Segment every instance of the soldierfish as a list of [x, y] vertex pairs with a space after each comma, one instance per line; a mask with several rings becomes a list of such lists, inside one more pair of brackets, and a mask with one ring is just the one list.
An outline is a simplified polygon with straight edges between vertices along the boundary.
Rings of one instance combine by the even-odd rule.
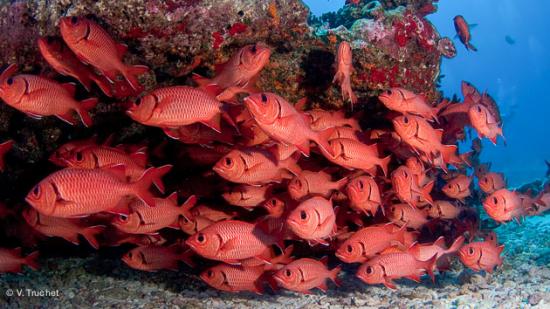
[[418, 178], [405, 164], [392, 171], [391, 178], [393, 189], [397, 196], [401, 201], [410, 205], [416, 208], [421, 203], [426, 203], [431, 204], [434, 203], [430, 194], [433, 188], [434, 182], [431, 181], [422, 187], [420, 186]]
[[267, 185], [261, 186], [238, 185], [223, 193], [222, 196], [226, 202], [232, 205], [246, 208], [251, 209], [255, 207], [260, 206], [268, 197], [271, 191], [271, 187]]
[[470, 189], [470, 185], [473, 179], [473, 177], [461, 174], [456, 177], [450, 180], [443, 186], [442, 191], [444, 193], [451, 198], [457, 199], [463, 202], [465, 198], [471, 195]]
[[418, 260], [415, 256], [408, 252], [394, 252], [376, 256], [361, 265], [357, 271], [357, 276], [363, 281], [368, 284], [382, 284], [391, 289], [397, 288], [393, 280], [404, 277], [419, 282], [423, 274], [428, 273], [433, 280], [435, 281], [433, 271], [436, 260], [436, 255], [427, 260], [423, 261]]
[[310, 128], [316, 131], [322, 131], [328, 128], [345, 126], [346, 127], [350, 127], [360, 131], [361, 128], [356, 118], [347, 118], [343, 111], [329, 111], [321, 109], [314, 109], [312, 110], [304, 111], [303, 114], [309, 118]]
[[364, 213], [371, 216], [374, 216], [379, 208], [383, 210], [381, 196], [379, 187], [372, 176], [360, 176], [350, 180], [346, 187], [346, 192], [349, 199], [350, 199], [350, 207], [360, 213]]
[[288, 185], [288, 191], [291, 197], [296, 200], [299, 200], [309, 195], [320, 195], [328, 199], [333, 192], [334, 191], [339, 190], [349, 181], [345, 177], [337, 181], [333, 182], [330, 174], [324, 171], [315, 172], [304, 170], [298, 175], [291, 179]]
[[72, 125], [76, 124], [72, 114], [73, 110], [77, 113], [84, 125], [88, 127], [92, 125], [92, 120], [87, 112], [98, 103], [97, 98], [91, 98], [78, 102], [74, 98], [76, 89], [75, 85], [70, 83], [60, 84], [52, 80], [38, 76], [23, 74], [12, 76], [18, 68], [14, 65], [10, 65], [0, 76], [0, 98], [10, 106], [34, 118], [40, 119], [44, 116], [55, 116], [64, 121]]
[[432, 218], [437, 219], [449, 220], [457, 218], [461, 212], [461, 208], [458, 207], [454, 204], [448, 201], [442, 200], [436, 200], [432, 205], [428, 206], [428, 212], [427, 210], [428, 215]]
[[41, 214], [31, 208], [23, 210], [23, 216], [25, 220], [32, 228], [49, 237], [60, 237], [74, 244], [79, 245], [80, 243], [78, 236], [82, 235], [94, 249], [99, 249], [99, 244], [96, 237], [105, 230], [105, 226], [99, 225], [91, 226], [87, 226], [77, 219], [52, 217]]
[[445, 242], [445, 238], [441, 236], [432, 244], [423, 244], [417, 243], [407, 249], [408, 252], [415, 256], [416, 259], [422, 261], [429, 259], [435, 255], [437, 268], [441, 271], [442, 270], [446, 270], [450, 267], [448, 259], [449, 255], [455, 254], [462, 246], [465, 240], [463, 236], [457, 237], [448, 249]]
[[113, 39], [105, 30], [96, 23], [83, 17], [73, 16], [61, 18], [60, 23], [60, 31], [64, 41], [67, 45], [81, 61], [94, 67], [113, 84], [117, 81], [119, 76], [122, 76], [129, 84], [136, 94], [140, 92], [142, 88], [136, 75], [144, 74], [150, 70], [146, 67], [141, 65], [129, 66], [122, 62], [122, 59], [127, 50], [127, 46], [116, 42]]
[[265, 271], [264, 265], [256, 266], [231, 265], [222, 263], [204, 270], [200, 275], [200, 278], [211, 287], [228, 292], [237, 292], [248, 291], [263, 294], [263, 288], [262, 283], [267, 279], [261, 275], [263, 275]]
[[465, 46], [467, 50], [477, 51], [476, 47], [472, 45], [470, 41], [471, 39], [470, 27], [462, 15], [456, 15], [453, 20], [456, 32], [460, 39], [460, 40]]
[[311, 294], [310, 289], [317, 288], [325, 292], [329, 289], [326, 284], [326, 279], [332, 280], [336, 285], [340, 286], [340, 280], [338, 279], [338, 275], [341, 269], [340, 267], [336, 267], [331, 270], [328, 269], [327, 263], [328, 259], [325, 257], [319, 261], [309, 258], [303, 258], [292, 262], [281, 269], [274, 275], [274, 278], [283, 288], [307, 294]]
[[292, 178], [291, 173], [295, 174], [299, 174], [301, 170], [296, 163], [296, 159], [291, 157], [283, 161], [279, 161], [268, 151], [261, 149], [249, 148], [251, 149], [234, 149], [218, 161], [212, 169], [226, 180], [237, 183], [242, 183], [254, 185], [275, 182], [279, 182], [285, 179]]
[[160, 182], [160, 178], [171, 170], [171, 166], [167, 165], [159, 168], [148, 168], [137, 181], [128, 183], [126, 179], [123, 165], [118, 165], [108, 169], [83, 169], [69, 168], [52, 173], [37, 184], [27, 195], [26, 201], [38, 211], [43, 214], [56, 217], [80, 217], [104, 211], [127, 214], [129, 210], [125, 207], [120, 207], [123, 200], [128, 197], [140, 198], [150, 206], [154, 208], [155, 202], [149, 188], [154, 180]]
[[438, 121], [437, 116], [439, 108], [434, 108], [429, 105], [424, 97], [406, 89], [400, 88], [392, 88], [383, 92], [378, 98], [387, 108], [404, 114], [411, 114], [420, 116], [430, 120]]
[[5, 168], [5, 163], [4, 158], [6, 153], [11, 150], [14, 144], [14, 142], [13, 140], [9, 140], [2, 143], [0, 143], [0, 172], [3, 172]]
[[39, 252], [37, 251], [33, 252], [25, 257], [21, 257], [21, 248], [11, 249], [4, 248], [0, 248], [0, 273], [10, 272], [14, 273], [18, 273], [22, 272], [22, 266], [25, 265], [29, 266], [32, 270], [38, 270], [39, 266], [36, 260], [38, 257]]
[[83, 64], [65, 44], [64, 42], [57, 38], [49, 36], [47, 37], [42, 37], [38, 39], [38, 46], [41, 53], [44, 58], [53, 69], [64, 76], [70, 76], [76, 79], [85, 87], [87, 91], [90, 91], [94, 82], [102, 91], [106, 95], [110, 97], [112, 96], [112, 92], [111, 87], [108, 81], [94, 72], [90, 67]]
[[504, 245], [498, 245], [496, 234], [493, 232], [487, 236], [485, 240], [481, 242], [475, 242], [464, 245], [458, 252], [460, 260], [464, 265], [476, 271], [484, 270], [490, 273], [492, 273], [495, 267], [502, 265], [503, 260], [500, 256], [504, 248]]
[[173, 193], [168, 197], [164, 199], [155, 198], [155, 207], [150, 207], [140, 200], [134, 200], [127, 206], [131, 209], [129, 214], [122, 214], [113, 220], [112, 224], [121, 231], [131, 234], [146, 234], [155, 233], [164, 228], [168, 227], [178, 229], [180, 228], [178, 220], [180, 216], [187, 216], [190, 208], [193, 207], [197, 200], [195, 196], [190, 196], [183, 205], [178, 205], [177, 200], [177, 194]]
[[483, 200], [483, 207], [489, 216], [497, 222], [506, 222], [514, 219], [519, 222], [520, 218], [525, 215], [526, 210], [522, 206], [522, 201], [517, 192], [504, 188], [494, 192]]
[[[221, 132], [221, 117], [223, 112], [223, 104], [201, 89], [184, 86], [172, 86], [170, 87], [158, 88], [147, 94], [141, 98], [136, 99], [133, 105], [127, 112], [130, 117], [141, 124], [163, 128], [177, 128], [181, 126], [193, 124], [199, 122], [213, 129], [217, 132]], [[169, 130], [166, 132], [170, 137], [171, 133]]]
[[388, 215], [388, 219], [395, 224], [400, 226], [404, 225], [408, 227], [416, 230], [420, 230], [429, 220], [427, 218], [425, 212], [419, 209], [414, 208], [407, 204], [395, 204], [389, 207]]
[[384, 175], [387, 175], [388, 169], [388, 165], [391, 160], [391, 154], [383, 158], [378, 157], [379, 153], [376, 144], [371, 145], [367, 145], [361, 142], [350, 139], [341, 138], [328, 141], [331, 152], [324, 152], [323, 148], [321, 150], [327, 159], [332, 162], [348, 169], [360, 169], [365, 171], [374, 176], [375, 172], [374, 167], [379, 166], [382, 170]]
[[348, 263], [363, 263], [369, 258], [379, 253], [388, 247], [395, 245], [405, 245], [405, 235], [406, 227], [398, 227], [392, 224], [383, 224], [365, 227], [356, 232], [349, 238], [340, 245], [335, 254], [341, 261]]
[[192, 267], [195, 265], [191, 259], [192, 251], [178, 243], [175, 244], [167, 247], [156, 245], [143, 246], [137, 247], [131, 250], [122, 257], [122, 261], [132, 268], [150, 272], [155, 272], [159, 270], [169, 270], [178, 271], [178, 262], [181, 261]]
[[321, 132], [312, 130], [303, 115], [298, 112], [291, 104], [281, 97], [272, 93], [259, 93], [248, 96], [244, 99], [244, 103], [250, 113], [257, 123], [265, 133], [275, 140], [284, 144], [296, 146], [305, 156], [309, 156], [310, 152], [310, 141], [314, 141], [324, 152], [332, 153], [328, 144], [328, 139], [334, 130], [329, 128]]
[[291, 231], [295, 233], [299, 237], [311, 243], [318, 243], [326, 245], [328, 244], [325, 239], [334, 235], [337, 228], [336, 223], [336, 217], [331, 201], [319, 196], [315, 196], [304, 201], [297, 206], [289, 215], [286, 221]]
[[332, 82], [340, 84], [342, 99], [345, 100], [349, 100], [353, 110], [353, 106], [357, 101], [357, 97], [354, 93], [351, 87], [351, 74], [353, 69], [352, 56], [352, 52], [350, 44], [346, 41], [342, 41], [339, 45], [338, 48], [335, 65], [336, 63], [337, 70]]
[[477, 132], [480, 138], [487, 137], [492, 143], [496, 145], [497, 141], [498, 134], [504, 138], [502, 128], [499, 124], [494, 115], [490, 112], [488, 108], [481, 104], [477, 104], [472, 106], [469, 110], [468, 114], [472, 125]]
[[484, 192], [488, 194], [490, 194], [496, 191], [497, 190], [504, 188], [506, 186], [506, 182], [502, 173], [488, 172], [486, 173], [485, 173], [479, 178], [478, 182], [480, 189]]

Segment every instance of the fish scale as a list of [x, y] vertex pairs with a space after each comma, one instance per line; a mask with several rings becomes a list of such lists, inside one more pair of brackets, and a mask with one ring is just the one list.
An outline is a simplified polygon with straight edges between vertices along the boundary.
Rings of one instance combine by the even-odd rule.
[[[129, 206], [132, 210], [125, 222], [115, 222], [114, 225], [121, 230], [128, 233], [139, 234], [145, 234], [152, 233], [176, 223], [179, 216], [185, 214], [185, 208], [178, 206], [176, 202], [169, 198], [164, 199], [155, 199], [155, 207], [150, 207], [141, 200], [134, 200]], [[140, 223], [138, 225], [134, 225], [136, 221]]]
[[[136, 160], [123, 151], [115, 148], [99, 146], [87, 146], [79, 151], [83, 153], [83, 157], [90, 161], [84, 163], [76, 162], [74, 156], [71, 162], [73, 166], [87, 168], [101, 168], [121, 164], [125, 166], [125, 174], [130, 177], [131, 180], [135, 181], [142, 175], [145, 170], [145, 166], [138, 164]], [[86, 154], [91, 154], [95, 155], [95, 158], [87, 156]], [[96, 157], [98, 165], [96, 167]]]
[[423, 265], [420, 265], [418, 260], [412, 255], [408, 253], [394, 252], [396, 253], [392, 253], [384, 254], [374, 258], [367, 263], [370, 265], [374, 265], [378, 264], [383, 266], [385, 276], [392, 278], [396, 278], [419, 274], [423, 272], [421, 269]]
[[[238, 265], [219, 264], [205, 271], [201, 274], [201, 278], [207, 283], [213, 287], [226, 291], [231, 291], [235, 292], [240, 291], [246, 291], [261, 292], [258, 287], [257, 280], [264, 274], [264, 266], [254, 267], [246, 267]], [[208, 274], [211, 270], [216, 278], [209, 280]], [[225, 282], [219, 282], [215, 279], [221, 279], [217, 276], [221, 276]]]
[[337, 252], [339, 252], [339, 256], [347, 256], [346, 254], [347, 246], [357, 243], [362, 243], [361, 249], [362, 248], [361, 254], [352, 258], [345, 258], [345, 262], [349, 263], [360, 262], [364, 261], [365, 259], [378, 253], [396, 242], [402, 243], [404, 241], [402, 233], [394, 232], [392, 230], [391, 225], [381, 225], [377, 226], [371, 226], [363, 228], [356, 232], [340, 246]]
[[347, 168], [358, 169], [362, 169], [372, 174], [374, 166], [380, 166], [382, 170], [386, 173], [387, 167], [391, 156], [382, 159], [378, 157], [378, 151], [376, 145], [367, 145], [356, 140], [343, 138], [329, 140], [329, 143], [332, 150], [336, 157], [331, 156], [330, 154], [324, 153], [327, 158], [332, 162]]

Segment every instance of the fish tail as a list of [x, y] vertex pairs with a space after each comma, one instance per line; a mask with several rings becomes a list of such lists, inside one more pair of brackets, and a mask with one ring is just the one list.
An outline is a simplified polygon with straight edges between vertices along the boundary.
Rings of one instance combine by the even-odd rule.
[[85, 228], [81, 234], [88, 242], [93, 248], [97, 250], [99, 248], [99, 244], [96, 237], [100, 234], [105, 230], [105, 226], [101, 225], [97, 225], [99, 226], [93, 226]]
[[149, 72], [149, 68], [147, 66], [141, 65], [136, 65], [132, 66], [127, 66], [123, 72], [121, 72], [124, 77], [134, 91], [139, 92], [141, 92], [143, 88], [142, 87], [137, 77], [139, 75], [145, 74], [145, 73]]
[[476, 47], [472, 44], [471, 43], [467, 43], [466, 46], [467, 49], [475, 52], [478, 51]]
[[433, 200], [430, 194], [432, 190], [434, 185], [434, 181], [432, 180], [422, 188], [422, 198], [431, 205], [433, 205]]
[[93, 125], [93, 121], [89, 114], [89, 110], [93, 109], [97, 104], [99, 99], [95, 98], [89, 98], [80, 102], [80, 104], [77, 110], [77, 112], [83, 123], [86, 127], [89, 127]]
[[289, 245], [283, 252], [284, 253], [272, 259], [271, 262], [273, 264], [279, 264], [286, 265], [292, 262], [293, 260], [292, 255], [294, 247], [293, 245]]
[[349, 180], [349, 178], [348, 177], [344, 177], [336, 182], [335, 183], [335, 188], [336, 190], [340, 190], [344, 188], [348, 182]]
[[39, 251], [35, 251], [26, 256], [24, 260], [25, 260], [24, 263], [32, 269], [34, 270], [38, 270], [39, 269], [39, 265], [37, 260], [39, 255]]
[[195, 206], [197, 202], [198, 199], [197, 198], [195, 195], [191, 195], [179, 208], [182, 215], [187, 217], [189, 214], [189, 210]]
[[334, 76], [332, 83], [338, 83], [338, 84], [342, 83], [342, 80], [343, 82], [345, 76], [343, 72], [341, 71], [337, 71], [335, 75]]
[[193, 81], [194, 81], [198, 84], [198, 88], [199, 88], [211, 95], [215, 97], [221, 94], [223, 90], [222, 88], [221, 88], [210, 79], [207, 78], [193, 72], [192, 77]]
[[152, 167], [146, 170], [140, 178], [140, 179], [135, 182], [135, 189], [134, 191], [135, 195], [148, 205], [154, 208], [155, 204], [153, 195], [149, 191], [150, 186], [153, 184], [163, 193], [164, 191], [164, 186], [161, 178], [171, 170], [172, 165], [166, 165], [156, 168]]
[[464, 236], [460, 235], [462, 236], [457, 237], [453, 243], [448, 249], [446, 252], [447, 253], [454, 253], [458, 251], [462, 246], [465, 240]]
[[341, 266], [338, 266], [330, 270], [330, 274], [329, 277], [337, 286], [341, 286], [342, 282], [341, 281], [338, 277], [338, 273], [339, 274], [341, 270]]
[[297, 164], [297, 163], [299, 156], [300, 158], [299, 153], [293, 155], [287, 159], [281, 162], [282, 164], [283, 162], [283, 167], [293, 174], [295, 175], [299, 175], [302, 171], [301, 167]]
[[388, 174], [388, 166], [391, 160], [391, 155], [388, 155], [388, 156], [382, 159], [381, 160], [379, 164], [379, 165], [383, 172], [384, 176], [387, 176]]
[[457, 146], [455, 145], [442, 145], [441, 154], [442, 157], [444, 162], [447, 163], [451, 161], [451, 160], [454, 156], [457, 149]]
[[100, 89], [106, 96], [111, 97], [113, 96], [113, 94], [110, 83], [102, 77], [100, 76], [96, 76], [92, 75], [91, 79]]
[[194, 261], [192, 260], [193, 252], [191, 249], [188, 249], [186, 250], [180, 254], [179, 255], [177, 259], [178, 260], [183, 262], [190, 267], [195, 267], [196, 265]]
[[422, 267], [430, 277], [432, 280], [432, 282], [435, 282], [435, 277], [434, 272], [433, 272], [436, 266], [437, 257], [437, 253], [430, 258], [430, 259], [426, 261], [422, 261]]
[[329, 128], [319, 132], [316, 132], [316, 135], [314, 136], [314, 140], [319, 147], [322, 148], [323, 152], [326, 153], [330, 154], [330, 156], [334, 156], [334, 155], [329, 143], [329, 139], [334, 132], [336, 128]]

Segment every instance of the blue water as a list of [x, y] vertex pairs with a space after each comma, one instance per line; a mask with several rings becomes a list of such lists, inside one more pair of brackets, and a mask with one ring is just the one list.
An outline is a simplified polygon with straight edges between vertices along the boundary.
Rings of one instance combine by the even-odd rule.
[[[548, 15], [550, 11], [550, 2], [530, 0], [525, 1], [503, 0], [462, 0], [460, 1], [440, 1], [438, 11], [428, 17], [442, 36], [454, 37], [455, 31], [452, 18], [457, 15], [463, 15], [469, 23], [478, 25], [472, 29], [472, 42], [478, 48], [478, 52], [468, 52], [458, 39], [454, 40], [459, 54], [454, 59], [443, 59], [441, 73], [446, 76], [442, 79], [441, 88], [445, 96], [460, 95], [460, 82], [465, 79], [477, 86], [480, 91], [487, 90], [496, 100], [504, 117], [504, 133], [507, 143], [506, 147], [500, 139], [498, 146], [493, 146], [488, 140], [484, 140], [483, 146], [482, 161], [492, 162], [492, 170], [504, 172], [510, 186], [517, 186], [544, 176], [546, 171], [545, 159], [550, 159], [550, 57], [550, 37]], [[317, 15], [343, 7], [345, 0], [306, 0], [313, 14]]]

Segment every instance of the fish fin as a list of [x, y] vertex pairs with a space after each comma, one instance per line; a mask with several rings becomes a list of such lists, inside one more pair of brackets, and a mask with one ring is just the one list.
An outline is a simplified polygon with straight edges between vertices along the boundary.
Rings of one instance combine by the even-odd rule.
[[2, 83], [7, 79], [17, 72], [18, 70], [18, 66], [15, 64], [11, 64], [1, 73], [0, 78], [0, 83]]
[[29, 267], [34, 270], [38, 270], [40, 266], [39, 265], [37, 260], [39, 256], [39, 251], [34, 251], [25, 257], [25, 261], [24, 264], [25, 264]]
[[458, 251], [462, 246], [465, 240], [464, 236], [460, 235], [462, 236], [457, 237], [453, 243], [446, 251], [448, 253], [453, 253]]
[[426, 261], [421, 262], [422, 264], [422, 269], [423, 267], [432, 280], [432, 282], [435, 282], [435, 276], [433, 272], [434, 268], [435, 269], [437, 257], [437, 254], [434, 254], [431, 258]]
[[385, 276], [385, 281], [383, 282], [384, 286], [385, 286], [390, 289], [395, 290], [397, 289], [397, 286], [395, 284], [390, 278], [386, 277]]
[[201, 123], [211, 128], [217, 132], [220, 133], [222, 132], [221, 127], [221, 113], [218, 113], [210, 119], [201, 121]]
[[298, 149], [304, 156], [309, 157], [310, 155], [310, 141], [306, 139], [302, 144], [299, 144], [295, 145]]
[[138, 165], [143, 167], [147, 165], [147, 155], [144, 151], [140, 150], [139, 150], [131, 154], [130, 155], [131, 160]]
[[76, 111], [85, 126], [88, 127], [92, 126], [93, 122], [88, 112], [97, 105], [99, 99], [95, 98], [89, 98], [80, 102], [80, 104]]
[[117, 43], [116, 46], [117, 53], [119, 57], [119, 59], [122, 59], [127, 52], [128, 48], [129, 47], [125, 44], [121, 43]]
[[495, 246], [499, 245], [498, 244], [498, 240], [495, 232], [493, 231], [492, 231], [485, 236], [485, 241]]
[[445, 240], [444, 236], [440, 236], [440, 237], [435, 240], [437, 241], [434, 241], [433, 245], [443, 248], [447, 247], [446, 246]]
[[435, 182], [432, 180], [422, 188], [422, 193], [421, 191], [422, 197], [423, 199], [431, 205], [433, 205], [433, 200], [430, 194], [433, 188]]
[[118, 203], [112, 208], [108, 210], [105, 211], [108, 213], [116, 214], [129, 215], [131, 212], [131, 210], [127, 201], [122, 200]]
[[391, 161], [391, 155], [388, 155], [388, 156], [382, 159], [381, 158], [380, 165], [379, 165], [383, 172], [384, 176], [386, 176], [387, 178], [388, 172], [388, 166]]
[[113, 165], [108, 165], [101, 168], [103, 170], [109, 173], [114, 176], [119, 180], [123, 182], [127, 182], [126, 173], [126, 166], [123, 164], [111, 164]]
[[110, 83], [104, 79], [100, 76], [98, 76], [92, 75], [90, 78], [99, 88], [105, 95], [109, 97], [113, 97], [113, 91], [112, 91]]
[[470, 50], [475, 52], [478, 51], [477, 48], [471, 43], [469, 42], [465, 44], [467, 50]]
[[280, 162], [283, 163], [283, 167], [289, 171], [291, 173], [296, 176], [300, 174], [302, 171], [301, 167], [297, 164], [297, 159], [294, 157], [299, 156], [299, 154], [294, 154], [294, 155], [283, 161]]
[[342, 284], [342, 282], [338, 277], [339, 272], [340, 274], [341, 268], [342, 267], [338, 266], [330, 270], [329, 278], [338, 286], [341, 286]]
[[85, 228], [81, 233], [81, 234], [88, 242], [93, 248], [97, 250], [99, 248], [99, 244], [96, 238], [98, 234], [100, 234], [104, 231], [106, 227], [102, 225], [97, 225], [99, 226], [93, 226]]
[[325, 279], [321, 284], [320, 283], [318, 287], [317, 285], [317, 288], [326, 293], [328, 289], [328, 287]]
[[55, 116], [64, 122], [71, 125], [75, 125], [76, 123], [76, 122], [73, 117], [72, 111], [70, 111], [64, 114], [59, 114]]
[[332, 158], [334, 155], [333, 151], [331, 148], [329, 143], [329, 139], [336, 129], [335, 127], [331, 127], [333, 128], [328, 128], [319, 132], [316, 132], [316, 134], [313, 139], [318, 146], [318, 147], [322, 148], [323, 152], [329, 154]]
[[196, 196], [195, 195], [191, 195], [181, 206], [180, 204], [180, 210], [182, 214], [183, 215], [185, 216], [189, 214], [189, 210], [195, 206], [198, 200]]
[[134, 194], [148, 205], [154, 208], [155, 204], [153, 195], [149, 191], [149, 187], [154, 183], [162, 194], [164, 191], [164, 186], [161, 178], [171, 170], [172, 165], [165, 165], [157, 168], [153, 167], [146, 170], [138, 180], [134, 183], [135, 187]]
[[449, 162], [450, 160], [454, 155], [456, 153], [457, 147], [456, 145], [443, 145], [442, 149], [441, 150], [441, 154], [445, 163]]
[[[307, 97], [305, 97], [300, 99], [294, 104], [294, 108], [298, 111], [302, 111], [306, 109], [305, 108], [307, 104]], [[309, 121], [306, 121], [306, 123], [309, 123]]]
[[221, 247], [220, 246], [219, 252], [229, 252], [227, 251], [238, 249], [239, 245], [238, 244], [238, 240], [234, 238], [227, 240]]
[[269, 261], [273, 264], [280, 264], [285, 265], [290, 263], [293, 261], [292, 256], [291, 256], [294, 249], [294, 245], [291, 245], [284, 249], [283, 254], [280, 255], [270, 260], [272, 261]]
[[186, 250], [178, 256], [178, 260], [181, 261], [190, 267], [195, 267], [196, 265], [194, 261], [192, 259], [193, 254], [194, 256], [194, 252], [191, 250]]
[[343, 178], [335, 182], [335, 186], [334, 186], [336, 190], [342, 190], [347, 184], [349, 180], [349, 178], [347, 177], [343, 177]]
[[69, 235], [63, 236], [63, 240], [64, 239], [69, 242], [75, 245], [80, 245], [80, 240], [79, 242], [78, 234], [74, 233]]
[[410, 274], [412, 275], [406, 276], [404, 277], [414, 281], [419, 283], [421, 282], [421, 278], [419, 274]]
[[71, 82], [72, 83], [64, 83], [60, 85], [63, 88], [72, 96], [70, 97], [74, 97], [74, 96], [76, 92], [76, 84]]
[[343, 72], [339, 70], [340, 71], [337, 71], [333, 78], [332, 83], [336, 83], [341, 84], [345, 77], [345, 76]]

